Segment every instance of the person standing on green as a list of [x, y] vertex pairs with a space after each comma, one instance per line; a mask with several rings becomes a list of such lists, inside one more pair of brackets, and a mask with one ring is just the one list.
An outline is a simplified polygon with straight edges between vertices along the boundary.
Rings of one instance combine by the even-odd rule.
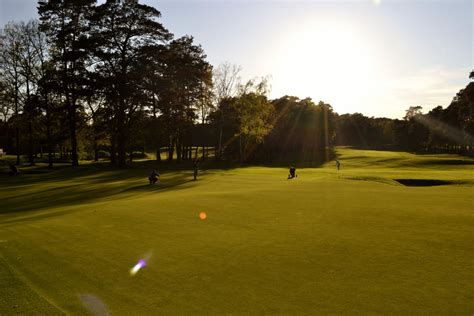
[[194, 180], [197, 180], [198, 170], [199, 164], [199, 160], [195, 160], [193, 164], [194, 178]]

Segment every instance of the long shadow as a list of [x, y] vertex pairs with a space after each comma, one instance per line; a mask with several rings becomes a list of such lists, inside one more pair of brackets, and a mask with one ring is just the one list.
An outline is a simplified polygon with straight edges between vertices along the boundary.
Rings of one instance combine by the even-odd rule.
[[16, 217], [1, 221], [0, 222], [0, 226], [6, 226], [17, 223], [24, 222], [29, 222], [39, 220], [56, 217], [74, 212], [73, 210], [63, 210], [59, 211], [54, 211], [42, 213], [24, 217]]
[[[87, 165], [74, 168], [61, 166], [50, 170], [43, 167], [37, 167], [41, 172], [34, 172], [34, 168], [30, 168], [33, 172], [25, 173], [19, 176], [0, 175], [0, 194], [1, 198], [0, 213], [0, 223], [15, 220], [11, 218], [15, 213], [24, 217], [25, 213], [36, 213], [50, 208], [52, 214], [64, 214], [68, 211], [54, 212], [54, 208], [71, 206], [114, 197], [118, 199], [126, 198], [137, 194], [156, 193], [173, 190], [179, 190], [192, 187], [192, 162], [186, 161], [180, 164], [172, 163], [161, 163], [154, 161], [142, 161], [131, 164], [128, 169], [119, 169], [105, 162], [92, 163]], [[228, 170], [258, 166], [267, 167], [287, 167], [291, 164], [284, 162], [277, 162], [265, 164], [243, 164], [232, 162], [218, 162], [211, 159], [202, 161], [200, 170]], [[147, 175], [151, 169], [156, 169], [162, 176], [159, 185], [147, 185]], [[307, 163], [294, 164], [298, 168], [310, 167]], [[54, 215], [36, 214], [31, 217], [43, 218]], [[207, 176], [200, 175], [201, 180]], [[311, 167], [316, 167], [312, 163]]]
[[[118, 170], [97, 174], [86, 173], [81, 177], [77, 177], [72, 180], [66, 180], [63, 174], [56, 177], [49, 177], [45, 180], [42, 175], [26, 179], [19, 177], [6, 183], [0, 183], [0, 187], [7, 186], [6, 191], [1, 191], [3, 196], [0, 211], [0, 224], [14, 221], [18, 221], [37, 218], [38, 219], [66, 214], [75, 210], [68, 210], [54, 211], [59, 207], [65, 207], [113, 198], [118, 199], [128, 198], [137, 194], [156, 193], [173, 190], [189, 189], [192, 181], [190, 173], [180, 172], [168, 175], [157, 184], [153, 185], [148, 185], [146, 177], [140, 177], [127, 171], [123, 174]], [[29, 182], [29, 192], [22, 192], [21, 186], [25, 186], [25, 181]], [[37, 213], [48, 209], [52, 212], [37, 214]], [[48, 185], [48, 188], [41, 189], [42, 185]], [[8, 184], [18, 184], [12, 187]], [[17, 219], [15, 214], [22, 217]], [[33, 215], [24, 217], [28, 214]]]
[[[96, 162], [73, 168], [69, 166], [59, 166], [49, 169], [43, 166], [34, 168], [28, 166], [26, 170], [19, 168], [24, 173], [18, 177], [12, 177], [0, 172], [0, 191], [4, 189], [1, 184], [8, 184], [9, 187], [19, 187], [27, 185], [31, 185], [31, 181], [37, 181], [37, 177], [41, 176], [42, 182], [51, 181], [53, 182], [74, 179], [78, 177], [85, 179], [92, 180], [96, 177], [98, 182], [105, 182], [109, 180], [124, 180], [130, 178], [132, 173], [137, 178], [137, 172], [141, 172], [142, 177], [146, 178], [151, 169], [155, 169], [163, 175], [169, 172], [187, 172], [192, 175], [193, 165], [193, 161], [183, 161], [179, 164], [175, 162], [158, 162], [154, 160], [147, 160], [130, 163], [125, 169], [116, 167], [105, 161]], [[298, 168], [315, 168], [320, 167], [328, 161], [275, 161], [263, 163], [259, 162], [240, 163], [233, 161], [217, 161], [211, 158], [201, 161], [200, 166], [200, 170], [230, 170], [240, 168], [260, 167], [277, 168], [286, 168], [290, 166], [295, 166]]]
[[159, 183], [154, 185], [145, 184], [141, 184], [129, 187], [121, 191], [124, 193], [127, 192], [164, 192], [173, 190], [173, 191], [186, 189], [191, 186], [183, 186], [186, 184], [191, 184], [196, 182], [191, 179], [189, 179], [186, 177], [178, 183], [174, 182]]
[[[328, 162], [323, 160], [317, 161], [300, 161], [296, 159], [293, 161], [286, 160], [282, 161], [275, 160], [268, 162], [250, 162], [242, 163], [234, 161], [217, 161], [211, 158], [200, 161], [200, 169], [207, 170], [230, 170], [240, 168], [262, 167], [275, 168], [287, 168], [291, 166], [295, 166], [298, 168], [317, 168]], [[193, 161], [184, 161], [179, 164], [175, 162], [158, 162], [151, 160], [147, 161], [134, 162], [131, 168], [142, 169], [152, 169], [168, 171], [187, 171], [192, 172], [193, 166]]]
[[[55, 210], [44, 212], [45, 208], [40, 206], [41, 207], [37, 209], [32, 213], [32, 209], [19, 209], [9, 213], [14, 213], [20, 215], [17, 217], [9, 217], [5, 220], [0, 220], [0, 226], [18, 223], [21, 222], [28, 222], [50, 218], [65, 215], [71, 213], [77, 212], [77, 210], [71, 209], [61, 210], [55, 211]], [[137, 192], [141, 192], [145, 193], [148, 192], [152, 193], [163, 192], [173, 190], [180, 190], [188, 188], [181, 185], [195, 182], [192, 180], [185, 180], [181, 182], [168, 183], [164, 186], [144, 184], [137, 185], [121, 190], [119, 200], [133, 195]], [[53, 207], [66, 207], [74, 204], [78, 201], [72, 201], [64, 200], [59, 202], [60, 203], [55, 202]], [[87, 203], [93, 202], [95, 200], [99, 201], [101, 198], [96, 197], [82, 202]], [[111, 194], [108, 196], [101, 195], [102, 198], [114, 196]], [[0, 215], [4, 214], [6, 215], [10, 212], [2, 212]], [[127, 193], [131, 193], [125, 196], [123, 193]], [[26, 213], [25, 216], [20, 216]]]

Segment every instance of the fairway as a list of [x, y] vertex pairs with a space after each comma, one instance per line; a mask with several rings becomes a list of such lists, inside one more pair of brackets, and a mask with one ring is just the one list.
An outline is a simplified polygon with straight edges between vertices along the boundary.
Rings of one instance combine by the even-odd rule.
[[[75, 168], [65, 168], [42, 174], [26, 174], [16, 177], [0, 175], [0, 315], [20, 314], [129, 315], [187, 314], [412, 314], [473, 315], [474, 308], [474, 159], [452, 155], [415, 155], [403, 152], [371, 151], [339, 148], [337, 153], [342, 165], [337, 172], [334, 160], [318, 168], [297, 168], [297, 179], [287, 180], [287, 168], [260, 166], [217, 169], [205, 165], [197, 181], [192, 181], [192, 169], [165, 169], [152, 162], [137, 163], [133, 168], [122, 170], [114, 169], [105, 164], [90, 164]], [[162, 174], [159, 184], [148, 185], [146, 177], [152, 167]], [[143, 258], [147, 264], [133, 275], [129, 271]]]

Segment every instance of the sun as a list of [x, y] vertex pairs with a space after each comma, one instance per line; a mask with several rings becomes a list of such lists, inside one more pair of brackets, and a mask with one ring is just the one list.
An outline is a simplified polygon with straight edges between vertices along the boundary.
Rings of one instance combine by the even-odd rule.
[[279, 76], [285, 77], [295, 94], [301, 97], [310, 96], [331, 103], [337, 103], [340, 110], [350, 111], [362, 99], [372, 94], [378, 85], [377, 73], [378, 69], [377, 60], [366, 38], [358, 29], [348, 24], [328, 20], [301, 24], [295, 29], [288, 33], [283, 41], [285, 45], [281, 51], [278, 63], [280, 68], [278, 72]]

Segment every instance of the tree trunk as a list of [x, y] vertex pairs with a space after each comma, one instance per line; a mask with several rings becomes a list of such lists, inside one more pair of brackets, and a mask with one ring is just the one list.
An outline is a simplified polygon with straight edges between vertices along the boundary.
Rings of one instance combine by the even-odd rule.
[[15, 124], [15, 129], [16, 149], [16, 157], [17, 155], [16, 165], [20, 165], [20, 133], [18, 124], [19, 108], [19, 78], [16, 67], [15, 70], [15, 79], [14, 83], [15, 87], [14, 101], [15, 107], [15, 119], [16, 117]]
[[220, 127], [219, 129], [219, 133], [218, 146], [216, 154], [215, 152], [215, 157], [217, 160], [221, 158], [220, 157], [222, 152], [222, 147], [223, 129], [223, 119], [221, 119]]
[[182, 144], [181, 145], [181, 160], [186, 160], [187, 158], [187, 150], [188, 150], [187, 146], [186, 146]]
[[53, 168], [53, 156], [52, 147], [50, 143], [48, 145], [48, 168]]
[[[16, 147], [16, 157], [17, 155], [16, 165], [20, 165], [20, 135], [18, 126], [17, 125], [15, 129]], [[18, 124], [18, 122], [15, 123]]]
[[168, 148], [168, 157], [167, 159], [170, 163], [173, 159], [174, 149], [174, 139], [171, 135], [170, 138]]
[[117, 126], [116, 124], [117, 131], [116, 129], [117, 137], [117, 161], [119, 167], [126, 167], [126, 157], [127, 133], [125, 123], [126, 117], [124, 111], [124, 101], [120, 100], [119, 108], [116, 113], [116, 117]]
[[47, 109], [47, 121], [46, 132], [48, 147], [48, 168], [53, 168], [53, 152], [52, 154], [53, 149], [51, 135], [51, 129], [50, 118], [49, 109]]
[[33, 130], [31, 120], [31, 118], [30, 117], [28, 124], [28, 157], [29, 163], [32, 167], [33, 166], [35, 165], [34, 158], [34, 150], [33, 145], [34, 147], [33, 140]]
[[30, 81], [29, 76], [26, 76], [26, 93], [27, 97], [26, 101], [25, 112], [27, 113], [28, 127], [28, 157], [29, 163], [32, 167], [36, 164], [34, 162], [33, 133], [32, 121], [33, 117], [33, 108], [31, 104], [30, 90], [29, 85], [30, 87]]
[[71, 100], [71, 96], [67, 93], [66, 101], [68, 106], [69, 113], [69, 125], [71, 144], [71, 150], [72, 166], [74, 167], [79, 165], [78, 159], [77, 148], [77, 142], [76, 115], [76, 111], [75, 100]]
[[114, 130], [111, 134], [111, 140], [110, 157], [110, 162], [115, 165], [117, 161], [116, 160], [116, 133]]
[[181, 162], [182, 154], [182, 142], [181, 135], [178, 135], [176, 142], [176, 149], [177, 159], [177, 163], [179, 163]]
[[243, 157], [242, 152], [242, 133], [240, 133], [239, 136], [239, 162], [242, 162]]
[[98, 139], [98, 134], [96, 130], [94, 130], [93, 146], [94, 154], [94, 160], [96, 163], [99, 159]]
[[75, 102], [71, 102], [70, 98], [68, 95], [67, 100], [69, 112], [69, 125], [71, 144], [71, 150], [72, 166], [74, 167], [79, 165], [78, 159], [77, 148], [77, 138], [76, 119], [76, 115]]
[[126, 137], [125, 132], [123, 127], [119, 126], [117, 141], [117, 158], [118, 166], [121, 167], [125, 167], [126, 165]]
[[159, 144], [157, 145], [156, 154], [156, 161], [161, 162], [161, 148]]

